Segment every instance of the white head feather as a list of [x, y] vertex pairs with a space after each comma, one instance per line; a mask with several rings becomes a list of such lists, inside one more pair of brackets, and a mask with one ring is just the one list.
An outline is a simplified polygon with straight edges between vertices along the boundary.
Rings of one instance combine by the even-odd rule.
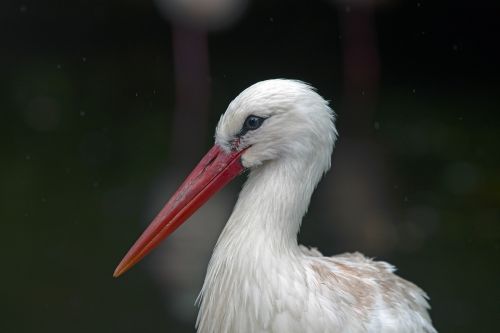
[[266, 118], [262, 126], [254, 131], [249, 131], [239, 139], [238, 149], [250, 147], [242, 156], [243, 165], [248, 168], [253, 168], [267, 161], [280, 158], [289, 159], [298, 158], [311, 161], [308, 157], [321, 158], [322, 172], [326, 172], [330, 166], [330, 158], [337, 133], [334, 123], [335, 116], [328, 104], [312, 87], [300, 81], [280, 79], [273, 79], [256, 83], [245, 90], [231, 102], [226, 112], [222, 116], [217, 127], [215, 138], [217, 144], [228, 149], [233, 148], [234, 141], [241, 130], [245, 119], [251, 115]]

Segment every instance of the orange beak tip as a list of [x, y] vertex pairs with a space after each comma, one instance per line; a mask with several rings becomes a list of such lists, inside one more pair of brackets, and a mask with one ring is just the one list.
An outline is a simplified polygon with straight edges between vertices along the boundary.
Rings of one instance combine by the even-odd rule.
[[113, 274], [114, 279], [115, 278], [118, 278], [121, 274], [122, 273], [117, 270], [115, 270]]

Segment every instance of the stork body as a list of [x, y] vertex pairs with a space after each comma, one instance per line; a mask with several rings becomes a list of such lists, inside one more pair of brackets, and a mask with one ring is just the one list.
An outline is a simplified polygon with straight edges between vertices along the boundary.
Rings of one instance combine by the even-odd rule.
[[[246, 168], [250, 172], [231, 216], [216, 245], [199, 299], [200, 310], [197, 322], [198, 333], [253, 333], [257, 332], [366, 333], [430, 333], [435, 332], [428, 314], [427, 296], [420, 288], [394, 274], [394, 268], [387, 263], [373, 261], [358, 253], [326, 257], [316, 250], [297, 245], [297, 235], [312, 194], [321, 177], [330, 168], [330, 159], [337, 133], [334, 124], [334, 115], [327, 102], [305, 83], [287, 80], [270, 80], [257, 83], [244, 91], [231, 103], [219, 122], [216, 132], [216, 155], [207, 155], [174, 196], [172, 207], [168, 204], [125, 258], [117, 269], [118, 275], [142, 258], [158, 240], [155, 235], [169, 233], [177, 227], [176, 220], [183, 212], [175, 213], [175, 207], [191, 193], [193, 184], [201, 181], [207, 184], [193, 199], [188, 199], [187, 208], [202, 195], [218, 178], [202, 179], [209, 168], [215, 168], [225, 183]], [[234, 165], [234, 160], [240, 160], [241, 170]], [[225, 170], [236, 168], [230, 175]]]

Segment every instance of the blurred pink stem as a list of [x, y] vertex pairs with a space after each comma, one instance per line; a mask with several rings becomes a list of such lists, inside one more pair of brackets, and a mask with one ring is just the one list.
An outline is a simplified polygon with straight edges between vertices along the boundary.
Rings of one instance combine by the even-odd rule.
[[175, 156], [181, 164], [194, 164], [197, 158], [202, 155], [206, 138], [210, 95], [210, 77], [209, 62], [208, 41], [206, 32], [173, 25], [173, 47], [176, 99], [171, 142], [171, 156]]
[[380, 65], [375, 30], [373, 5], [369, 4], [359, 6], [354, 6], [349, 10], [340, 10], [340, 19], [343, 45], [344, 77], [344, 85], [345, 109], [350, 111], [344, 115], [345, 121], [346, 130], [351, 134], [365, 136], [371, 132], [373, 121], [373, 116], [376, 106], [380, 74]]

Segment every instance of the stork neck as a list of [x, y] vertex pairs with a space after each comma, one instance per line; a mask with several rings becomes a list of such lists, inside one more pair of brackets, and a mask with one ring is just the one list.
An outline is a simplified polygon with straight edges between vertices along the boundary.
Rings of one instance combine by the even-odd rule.
[[321, 176], [322, 172], [312, 160], [287, 160], [282, 159], [275, 161], [271, 161], [260, 167], [252, 170], [241, 192], [233, 213], [220, 237], [219, 242], [232, 241], [238, 242], [240, 247], [246, 243], [263, 241], [262, 245], [275, 251], [293, 251], [297, 249], [297, 235], [303, 217], [307, 210], [312, 193]]

